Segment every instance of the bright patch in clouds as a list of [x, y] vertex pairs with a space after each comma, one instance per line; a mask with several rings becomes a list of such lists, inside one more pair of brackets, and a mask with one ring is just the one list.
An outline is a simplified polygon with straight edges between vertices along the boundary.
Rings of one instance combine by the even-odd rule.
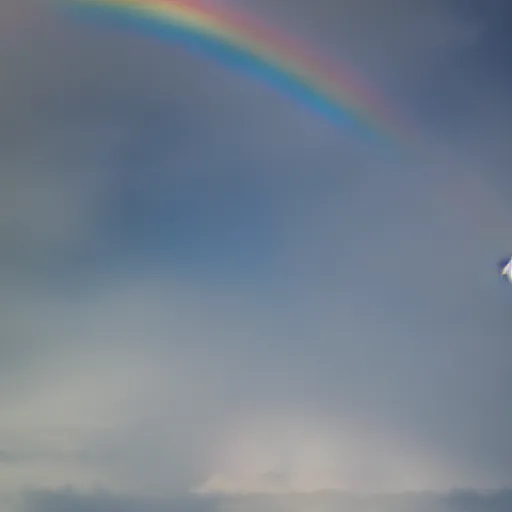
[[363, 423], [326, 417], [322, 420], [312, 411], [300, 413], [264, 414], [247, 418], [236, 425], [216, 448], [211, 475], [192, 491], [199, 494], [272, 494], [311, 493], [321, 491], [388, 492], [416, 491], [432, 488], [442, 488], [449, 482], [456, 486], [454, 475], [447, 472], [447, 462], [410, 445], [404, 438], [399, 439], [388, 432], [368, 429]]

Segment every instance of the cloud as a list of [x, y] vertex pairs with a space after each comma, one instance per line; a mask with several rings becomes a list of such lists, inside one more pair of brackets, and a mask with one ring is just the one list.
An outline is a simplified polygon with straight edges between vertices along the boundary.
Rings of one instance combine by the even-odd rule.
[[[454, 4], [443, 2], [317, 2], [243, 2], [368, 71], [369, 81], [414, 114], [422, 135], [423, 154], [389, 160], [373, 147], [355, 144], [321, 118], [256, 83], [175, 49], [121, 32], [68, 22], [43, 4], [4, 2], [0, 8], [0, 35], [10, 42], [0, 46], [0, 130], [0, 493], [13, 495], [28, 487], [43, 490], [26, 495], [28, 511], [164, 508], [190, 489], [197, 492], [180, 502], [185, 510], [282, 510], [299, 501], [304, 509], [336, 508], [345, 498], [363, 511], [372, 498], [316, 493], [324, 489], [371, 493], [499, 487], [509, 484], [510, 466], [510, 289], [497, 285], [494, 263], [510, 249], [508, 181], [510, 112], [506, 88], [481, 57], [490, 19], [470, 19]], [[382, 507], [441, 511], [480, 506], [504, 507], [509, 494], [482, 495], [473, 490], [465, 495], [389, 499]], [[69, 484], [78, 491], [50, 491]], [[88, 494], [99, 485], [105, 493]]]
[[57, 512], [66, 512], [70, 510], [80, 510], [84, 512], [103, 511], [107, 510], [114, 512], [118, 511], [129, 512], [147, 511], [156, 512], [164, 511], [176, 507], [186, 512], [209, 512], [212, 508], [213, 503], [205, 503], [192, 497], [170, 500], [159, 500], [147, 498], [139, 498], [127, 495], [118, 495], [99, 490], [91, 493], [78, 493], [71, 488], [66, 488], [61, 490], [51, 491], [30, 491], [26, 493], [24, 503], [20, 510], [24, 512], [42, 512], [51, 510]]
[[291, 496], [275, 497], [266, 496], [230, 498], [226, 499], [184, 497], [172, 500], [155, 500], [111, 494], [103, 491], [86, 494], [76, 493], [72, 488], [52, 491], [31, 491], [26, 493], [22, 512], [67, 512], [73, 510], [79, 510], [85, 512], [114, 511], [132, 512], [147, 511], [156, 512], [177, 509], [187, 512], [242, 511], [254, 511], [263, 509], [275, 512], [286, 510], [319, 510], [328, 512], [345, 508], [359, 512], [366, 512], [377, 508], [385, 512], [458, 512], [464, 510], [475, 512], [503, 512], [509, 509], [512, 502], [511, 492], [506, 490], [483, 493], [471, 490], [444, 494], [429, 493], [364, 496], [340, 493], [318, 493], [308, 496], [295, 497]]
[[268, 411], [264, 414], [247, 417], [243, 421], [233, 422], [232, 430], [227, 433], [225, 442], [217, 442], [216, 455], [213, 459], [214, 473], [194, 491], [200, 494], [221, 494], [225, 495], [314, 493], [321, 491], [388, 492], [413, 491], [443, 487], [453, 476], [447, 474], [446, 461], [436, 460], [433, 454], [419, 453], [416, 448], [408, 447], [405, 439], [395, 439], [381, 427], [376, 432], [355, 417], [349, 418], [346, 409], [342, 415], [315, 414], [307, 410], [285, 411]]
[[[37, 304], [41, 299], [49, 306], [40, 318], [31, 313], [24, 317], [23, 356], [14, 357], [16, 372], [7, 371], [4, 377], [11, 391], [3, 386], [0, 443], [17, 462], [0, 467], [2, 487], [5, 491], [24, 483], [53, 486], [65, 481], [81, 488], [105, 482], [115, 488], [170, 490], [173, 486], [166, 479], [175, 471], [176, 486], [183, 484], [204, 448], [206, 430], [199, 428], [221, 403], [225, 384], [220, 374], [225, 366], [219, 353], [210, 352], [221, 337], [228, 338], [230, 329], [213, 326], [220, 320], [214, 316], [222, 310], [217, 297], [211, 302], [210, 313], [201, 314], [201, 324], [197, 325], [198, 299], [186, 304], [190, 290], [177, 293], [178, 283], [171, 297], [164, 298], [168, 291], [144, 280], [138, 285], [121, 283], [117, 292], [112, 282], [102, 293], [63, 302], [48, 295], [34, 296], [34, 289], [30, 298]], [[198, 446], [186, 448], [187, 456], [178, 466], [174, 461], [189, 442]], [[11, 318], [11, 329], [20, 337], [23, 333], [15, 318]], [[150, 461], [156, 473], [147, 474], [144, 465]], [[215, 421], [209, 421], [209, 429], [215, 430]], [[26, 296], [21, 304], [26, 308], [28, 302]], [[30, 332], [38, 333], [36, 337], [29, 336]]]

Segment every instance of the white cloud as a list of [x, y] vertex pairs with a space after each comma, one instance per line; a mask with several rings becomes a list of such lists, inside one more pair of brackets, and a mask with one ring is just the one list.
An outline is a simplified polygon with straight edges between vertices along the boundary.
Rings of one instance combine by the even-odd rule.
[[212, 461], [213, 473], [200, 485], [193, 489], [197, 494], [215, 494], [226, 495], [315, 493], [320, 491], [385, 492], [421, 491], [454, 487], [469, 481], [461, 468], [449, 468], [451, 464], [432, 449], [428, 452], [419, 448], [405, 438], [380, 427], [368, 428], [368, 422], [349, 420], [341, 414], [333, 413], [323, 418], [316, 412], [303, 410], [301, 414], [290, 412], [273, 413], [247, 418], [241, 422], [233, 422], [224, 442], [217, 440], [215, 444], [215, 456]]

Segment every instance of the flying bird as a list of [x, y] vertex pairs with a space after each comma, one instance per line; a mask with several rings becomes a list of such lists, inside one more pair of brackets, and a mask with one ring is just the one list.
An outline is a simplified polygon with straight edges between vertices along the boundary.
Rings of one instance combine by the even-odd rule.
[[501, 260], [499, 264], [499, 268], [501, 275], [502, 276], [507, 279], [511, 284], [512, 282], [512, 256], [510, 256], [505, 259]]

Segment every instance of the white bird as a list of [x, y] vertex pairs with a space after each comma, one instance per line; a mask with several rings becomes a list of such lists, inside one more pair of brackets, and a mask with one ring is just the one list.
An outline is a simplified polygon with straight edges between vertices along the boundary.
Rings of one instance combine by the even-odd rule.
[[501, 261], [500, 263], [500, 267], [501, 275], [507, 279], [511, 284], [512, 282], [512, 256], [506, 259]]

